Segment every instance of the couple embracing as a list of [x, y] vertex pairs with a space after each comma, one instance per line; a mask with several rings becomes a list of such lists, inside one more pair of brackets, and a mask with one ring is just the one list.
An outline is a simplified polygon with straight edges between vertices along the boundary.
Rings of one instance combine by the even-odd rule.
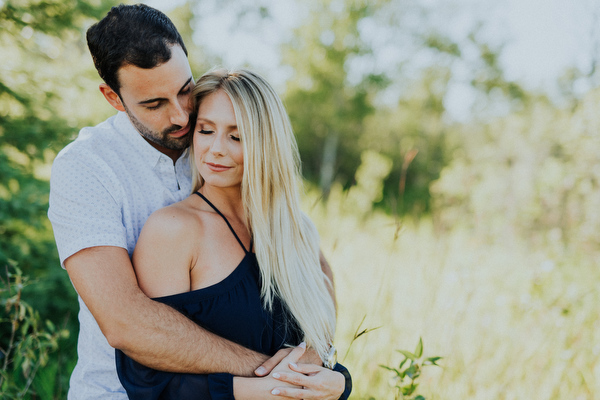
[[332, 272], [320, 251], [318, 233], [310, 220], [300, 211], [298, 185], [300, 177], [298, 152], [288, 116], [277, 94], [263, 78], [249, 70], [212, 70], [195, 81], [191, 72], [184, 43], [171, 21], [161, 12], [141, 4], [116, 6], [87, 32], [88, 45], [102, 82], [100, 92], [119, 113], [95, 127], [82, 129], [77, 139], [59, 153], [52, 168], [49, 216], [52, 223], [61, 261], [80, 297], [78, 361], [70, 380], [69, 399], [347, 399], [352, 388], [349, 372], [335, 361], [334, 335], [336, 319]]

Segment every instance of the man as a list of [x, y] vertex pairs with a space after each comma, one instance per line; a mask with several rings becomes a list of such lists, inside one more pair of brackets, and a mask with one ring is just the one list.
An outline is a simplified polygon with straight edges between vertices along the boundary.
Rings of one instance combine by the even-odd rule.
[[[145, 220], [155, 210], [183, 199], [191, 193], [190, 171], [187, 148], [192, 134], [193, 120], [190, 116], [189, 94], [194, 83], [183, 41], [171, 21], [162, 13], [150, 7], [140, 5], [113, 7], [107, 16], [88, 30], [88, 45], [99, 74], [104, 81], [100, 86], [101, 93], [119, 113], [94, 128], [83, 128], [78, 138], [57, 155], [52, 171], [49, 216], [53, 227], [61, 261], [79, 295], [80, 310], [79, 359], [71, 377], [69, 399], [127, 399], [126, 394], [117, 377], [114, 358], [114, 348], [119, 348], [137, 361], [158, 370], [193, 373], [227, 372], [242, 376], [251, 376], [255, 368], [263, 363], [261, 376], [265, 374], [286, 354], [271, 359], [216, 336], [196, 325], [173, 309], [146, 297], [138, 287], [130, 257]], [[336, 398], [341, 392], [337, 386], [318, 394], [323, 398]], [[332, 271], [324, 267], [329, 276]]]

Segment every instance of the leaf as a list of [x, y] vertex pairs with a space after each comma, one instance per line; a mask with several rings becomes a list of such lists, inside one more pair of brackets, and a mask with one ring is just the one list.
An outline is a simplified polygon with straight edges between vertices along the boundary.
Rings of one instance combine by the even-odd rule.
[[419, 342], [415, 350], [415, 354], [417, 358], [420, 358], [422, 356], [423, 350], [423, 346], [422, 337], [421, 339], [420, 337]]
[[424, 361], [423, 365], [434, 365], [438, 366], [438, 364], [436, 362], [441, 359], [443, 358], [441, 357], [431, 357], [429, 358], [428, 358]]
[[413, 361], [417, 359], [417, 358], [413, 353], [403, 350], [395, 350], [398, 352], [402, 354], [408, 359], [413, 360]]
[[398, 370], [394, 368], [393, 368], [383, 365], [380, 364], [379, 367], [383, 368], [390, 371], [394, 372], [397, 376], [402, 377], [401, 372]]
[[412, 379], [415, 379], [418, 375], [418, 369], [415, 365], [411, 365], [404, 373]]
[[405, 358], [399, 365], [398, 369], [401, 369], [408, 360], [408, 358]]
[[346, 351], [342, 360], [345, 360], [349, 353], [351, 347], [355, 340], [356, 340], [363, 335], [372, 331], [380, 328], [381, 327], [370, 328], [366, 328], [359, 332], [363, 323], [366, 318], [366, 313], [357, 327], [352, 340]]
[[45, 320], [46, 324], [46, 325], [50, 332], [54, 332], [55, 330], [55, 325], [51, 322], [53, 321], [47, 320], [46, 321]]

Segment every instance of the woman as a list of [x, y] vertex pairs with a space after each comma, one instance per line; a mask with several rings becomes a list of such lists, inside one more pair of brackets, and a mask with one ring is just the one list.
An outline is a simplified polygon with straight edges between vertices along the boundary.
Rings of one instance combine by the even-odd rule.
[[[133, 262], [141, 289], [149, 296], [176, 308], [204, 327], [223, 337], [260, 352], [272, 355], [285, 346], [294, 346], [303, 341], [324, 360], [330, 352], [334, 335], [336, 317], [331, 283], [321, 269], [318, 235], [314, 226], [300, 210], [298, 186], [300, 180], [298, 151], [289, 120], [280, 99], [268, 83], [258, 75], [246, 70], [231, 72], [219, 70], [207, 73], [198, 80], [192, 94], [198, 114], [192, 145], [194, 193], [187, 199], [153, 213], [143, 229], [133, 256]], [[160, 372], [141, 366], [117, 350], [117, 370], [130, 398], [220, 398], [225, 399], [264, 398], [277, 394], [304, 397], [324, 381], [340, 389], [337, 393], [347, 397], [351, 388], [349, 375], [343, 366], [337, 365], [334, 370], [321, 367], [288, 367], [289, 363], [297, 361], [303, 351], [302, 347], [292, 352], [269, 376], [261, 378], [241, 378], [225, 374], [191, 375]], [[285, 388], [292, 385], [274, 379], [301, 375], [301, 387]]]

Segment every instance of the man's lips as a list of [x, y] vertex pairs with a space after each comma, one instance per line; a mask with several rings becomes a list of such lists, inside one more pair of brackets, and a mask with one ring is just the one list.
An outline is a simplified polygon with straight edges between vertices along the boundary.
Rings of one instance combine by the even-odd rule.
[[213, 171], [217, 172], [221, 172], [226, 171], [232, 168], [232, 167], [222, 165], [213, 163], [208, 163], [207, 161], [206, 165]]
[[179, 138], [184, 136], [189, 132], [190, 128], [190, 124], [187, 125], [187, 126], [180, 130], [173, 132], [169, 133], [169, 136], [176, 138]]

